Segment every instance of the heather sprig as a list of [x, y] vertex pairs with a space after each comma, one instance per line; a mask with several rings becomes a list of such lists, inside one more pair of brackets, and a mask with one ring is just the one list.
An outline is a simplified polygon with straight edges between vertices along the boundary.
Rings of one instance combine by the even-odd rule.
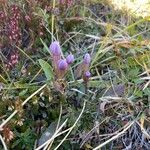
[[8, 30], [8, 35], [9, 39], [11, 42], [12, 43], [18, 43], [21, 37], [21, 32], [19, 22], [21, 18], [21, 13], [19, 7], [15, 5], [12, 5], [10, 8], [11, 14], [12, 14], [10, 18], [9, 17]]
[[13, 68], [18, 62], [19, 61], [19, 57], [18, 53], [12, 53], [10, 56], [9, 60], [5, 65], [6, 69], [9, 70]]
[[60, 5], [67, 6], [65, 7], [70, 7], [72, 4], [73, 6], [74, 0], [59, 0]]
[[[51, 55], [52, 59], [52, 63], [55, 75], [55, 84], [56, 82], [55, 86], [57, 90], [62, 91], [59, 89], [62, 89], [61, 84], [60, 82], [59, 84], [59, 80], [65, 80], [64, 78], [67, 72], [69, 67], [74, 61], [74, 55], [70, 53], [66, 58], [62, 58], [61, 54], [62, 54], [61, 46], [60, 45], [58, 41], [55, 41], [50, 44], [49, 48]], [[81, 66], [82, 66], [82, 77], [85, 83], [87, 83], [88, 82], [90, 77], [91, 77], [91, 74], [89, 70], [90, 68], [91, 57], [89, 53], [86, 53], [84, 56]]]

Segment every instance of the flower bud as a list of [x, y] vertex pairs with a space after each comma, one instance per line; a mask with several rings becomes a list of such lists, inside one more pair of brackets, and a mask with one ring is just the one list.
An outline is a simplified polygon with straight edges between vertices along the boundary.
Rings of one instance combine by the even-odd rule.
[[58, 69], [62, 70], [66, 70], [68, 67], [67, 61], [65, 59], [61, 59], [60, 61], [59, 59], [58, 65]]
[[86, 78], [90, 78], [91, 76], [91, 75], [90, 71], [86, 71], [85, 74], [84, 74]]
[[26, 21], [29, 22], [31, 21], [31, 19], [29, 15], [26, 15], [25, 18]]
[[50, 48], [52, 55], [57, 56], [61, 55], [61, 49], [60, 45], [58, 41], [53, 41], [55, 42], [52, 42], [49, 48]]
[[84, 57], [83, 62], [85, 64], [90, 64], [91, 58], [89, 54], [90, 53], [86, 53]]
[[74, 56], [71, 54], [69, 54], [66, 58], [66, 60], [68, 64], [72, 64], [74, 61]]

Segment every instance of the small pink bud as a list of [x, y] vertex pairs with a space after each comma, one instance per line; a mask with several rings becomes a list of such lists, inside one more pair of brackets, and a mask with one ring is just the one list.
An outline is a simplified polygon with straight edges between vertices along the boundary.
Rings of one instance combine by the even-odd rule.
[[25, 20], [29, 22], [30, 20], [31, 22], [31, 19], [29, 15], [26, 15], [25, 18]]
[[11, 64], [12, 62], [12, 65], [14, 65], [18, 62], [16, 60], [12, 60]]
[[40, 32], [40, 36], [43, 36], [44, 35], [43, 32]]
[[13, 55], [11, 56], [11, 60], [15, 59], [16, 57], [17, 56]]

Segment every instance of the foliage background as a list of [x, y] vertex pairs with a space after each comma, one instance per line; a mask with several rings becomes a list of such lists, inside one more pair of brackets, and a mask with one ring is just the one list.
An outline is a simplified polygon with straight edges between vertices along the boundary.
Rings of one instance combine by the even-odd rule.
[[[0, 104], [1, 133], [2, 137], [3, 145], [1, 143], [1, 150], [5, 144], [8, 149], [27, 150], [35, 149], [47, 140], [53, 138], [45, 147], [45, 149], [97, 149], [101, 147], [105, 149], [149, 149], [149, 141], [150, 135], [149, 120], [150, 114], [149, 110], [150, 104], [149, 98], [150, 92], [149, 83], [150, 52], [149, 17], [137, 17], [130, 15], [125, 11], [116, 10], [106, 1], [95, 1], [90, 0], [84, 1], [63, 1], [33, 0], [29, 1], [25, 0], [18, 1], [0, 0], [0, 31], [1, 35], [0, 40], [0, 93], [1, 97]], [[61, 44], [63, 55], [66, 56], [71, 52], [75, 57], [75, 61], [68, 72], [65, 77], [65, 94], [62, 94], [55, 89], [53, 82], [53, 73], [50, 54], [48, 48], [54, 36]], [[77, 66], [81, 63], [84, 54], [88, 52], [91, 54], [92, 60], [90, 67], [92, 75], [88, 84], [87, 90], [82, 78], [78, 75], [79, 71]], [[56, 137], [54, 136], [62, 124], [63, 126], [58, 133], [67, 132]], [[12, 115], [15, 110], [18, 112], [5, 123], [6, 119]], [[18, 35], [12, 41], [10, 37], [14, 35], [15, 31]], [[15, 21], [15, 26], [11, 25], [11, 20]], [[18, 9], [12, 12], [15, 5]], [[14, 18], [14, 14], [18, 16], [18, 20]]]

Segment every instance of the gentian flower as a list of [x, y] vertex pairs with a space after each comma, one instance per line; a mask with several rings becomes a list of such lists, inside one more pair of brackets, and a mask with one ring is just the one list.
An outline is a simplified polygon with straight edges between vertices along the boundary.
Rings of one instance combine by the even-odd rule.
[[60, 45], [58, 41], [53, 41], [55, 42], [52, 42], [49, 48], [52, 56], [52, 61], [55, 73], [58, 74], [58, 63], [61, 58], [61, 49]]
[[91, 76], [91, 75], [90, 71], [85, 71], [87, 72], [84, 72], [83, 76], [83, 80], [87, 83], [89, 79]]
[[90, 64], [91, 58], [89, 53], [86, 53], [84, 57], [83, 62], [85, 64]]
[[90, 71], [86, 71], [85, 74], [84, 74], [86, 78], [90, 78], [91, 76], [91, 75]]
[[61, 49], [60, 45], [58, 41], [53, 41], [55, 42], [52, 42], [49, 48], [53, 56], [60, 56], [61, 54]]
[[63, 71], [66, 70], [67, 70], [68, 66], [66, 59], [61, 59], [60, 61], [59, 59], [58, 65], [58, 69]]
[[74, 56], [71, 54], [69, 54], [66, 58], [66, 60], [68, 64], [72, 64], [74, 61]]

